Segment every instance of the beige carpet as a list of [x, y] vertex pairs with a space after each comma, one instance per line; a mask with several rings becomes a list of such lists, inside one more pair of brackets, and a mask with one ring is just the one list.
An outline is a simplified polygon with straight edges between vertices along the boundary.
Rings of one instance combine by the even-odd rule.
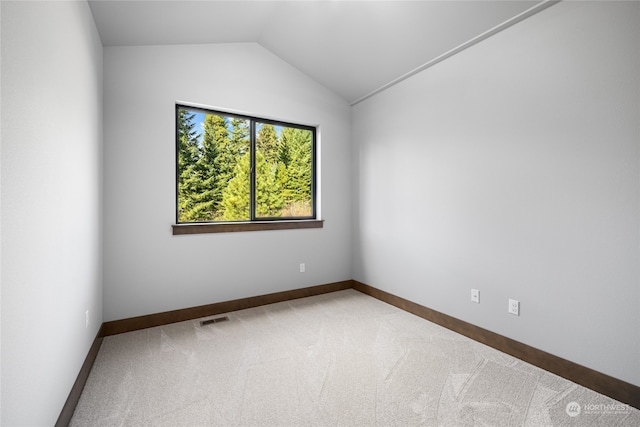
[[639, 411], [353, 290], [349, 290], [229, 313], [229, 321], [200, 326], [200, 319], [105, 338], [71, 423], [75, 426], [390, 426], [398, 425], [457, 426], [640, 426]]

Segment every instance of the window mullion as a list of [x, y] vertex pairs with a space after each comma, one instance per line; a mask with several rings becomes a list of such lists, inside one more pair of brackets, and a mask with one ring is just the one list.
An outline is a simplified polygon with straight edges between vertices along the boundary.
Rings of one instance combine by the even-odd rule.
[[256, 216], [256, 200], [255, 202], [256, 194], [256, 149], [256, 124], [255, 120], [250, 120], [250, 220], [255, 222]]

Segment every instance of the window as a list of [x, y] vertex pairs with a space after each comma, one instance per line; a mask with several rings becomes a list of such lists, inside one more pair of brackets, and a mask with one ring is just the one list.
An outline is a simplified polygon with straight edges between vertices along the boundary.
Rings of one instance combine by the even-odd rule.
[[[176, 105], [176, 222], [178, 226], [189, 224], [207, 224], [301, 222], [297, 226], [277, 228], [307, 228], [302, 225], [307, 221], [316, 219], [316, 129], [312, 127], [179, 105]], [[252, 228], [235, 227], [224, 230], [213, 229], [210, 231], [239, 231]]]

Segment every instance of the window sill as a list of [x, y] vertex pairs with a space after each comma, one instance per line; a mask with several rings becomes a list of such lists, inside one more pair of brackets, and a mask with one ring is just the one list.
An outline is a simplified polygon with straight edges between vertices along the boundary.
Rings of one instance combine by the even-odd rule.
[[216, 233], [253, 231], [276, 230], [295, 229], [318, 228], [323, 228], [324, 220], [297, 220], [293, 221], [272, 221], [250, 222], [223, 223], [183, 224], [176, 224], [172, 226], [174, 235]]

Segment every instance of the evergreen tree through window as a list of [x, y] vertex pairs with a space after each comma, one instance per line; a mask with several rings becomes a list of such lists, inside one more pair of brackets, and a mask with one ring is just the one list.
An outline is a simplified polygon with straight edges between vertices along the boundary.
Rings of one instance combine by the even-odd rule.
[[177, 105], [176, 110], [176, 166], [177, 170], [176, 213], [178, 224], [188, 223], [237, 222], [315, 219], [315, 151], [316, 129], [312, 127]]

